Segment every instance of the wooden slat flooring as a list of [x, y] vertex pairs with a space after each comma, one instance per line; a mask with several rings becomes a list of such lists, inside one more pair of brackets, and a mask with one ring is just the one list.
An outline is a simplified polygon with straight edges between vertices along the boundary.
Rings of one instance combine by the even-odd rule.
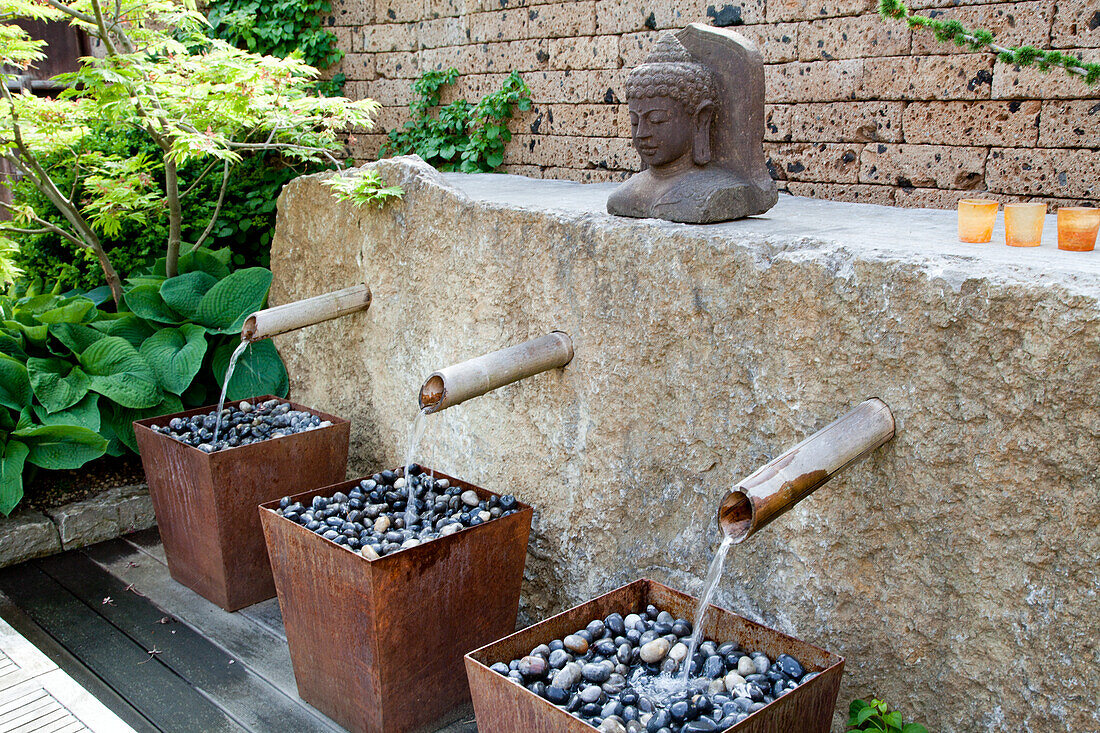
[[[343, 729], [299, 698], [277, 600], [272, 599], [235, 613], [227, 613], [170, 578], [159, 537], [155, 529], [0, 571], [0, 608], [0, 616], [24, 615], [23, 624], [42, 637], [34, 642], [44, 648], [93, 693], [138, 729], [171, 733], [249, 731], [337, 733]], [[477, 733], [471, 712], [437, 733]], [[41, 721], [49, 733], [80, 733], [81, 728], [66, 729], [62, 717]], [[7, 667], [0, 657], [0, 681]], [[42, 711], [49, 710], [49, 702], [37, 702]]]

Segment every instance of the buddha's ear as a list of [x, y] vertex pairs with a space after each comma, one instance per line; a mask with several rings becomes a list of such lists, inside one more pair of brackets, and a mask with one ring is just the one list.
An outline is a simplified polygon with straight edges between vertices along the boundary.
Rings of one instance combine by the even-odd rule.
[[714, 104], [709, 101], [704, 101], [698, 105], [695, 111], [695, 133], [693, 143], [693, 160], [696, 165], [704, 166], [711, 161], [711, 127], [714, 116]]

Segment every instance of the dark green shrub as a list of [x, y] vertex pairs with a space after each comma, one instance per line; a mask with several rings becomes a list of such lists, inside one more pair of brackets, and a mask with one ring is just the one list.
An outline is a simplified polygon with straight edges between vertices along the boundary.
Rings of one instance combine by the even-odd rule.
[[[307, 171], [290, 167], [274, 156], [258, 156], [244, 159], [231, 174], [223, 207], [209, 241], [211, 249], [228, 248], [232, 254], [231, 264], [237, 267], [268, 266], [270, 245], [274, 230], [277, 196], [286, 182]], [[103, 274], [91, 252], [77, 248], [54, 234], [11, 234], [20, 247], [13, 260], [24, 272], [25, 279], [42, 283], [60, 282], [63, 289], [78, 288], [91, 289], [104, 284]], [[150, 265], [163, 251], [168, 229], [167, 211], [162, 209], [159, 217], [150, 217], [143, 223], [123, 221], [118, 235], [102, 238], [108, 255], [123, 278]], [[183, 198], [184, 241], [196, 241], [214, 212], [221, 181], [220, 176], [211, 174]], [[88, 137], [87, 149], [120, 156], [154, 155], [158, 152], [150, 139], [139, 131], [116, 130], [100, 127]], [[50, 206], [47, 198], [26, 180], [13, 186], [15, 199], [26, 202], [50, 220], [61, 225], [62, 215]], [[65, 190], [72, 187], [73, 171], [65, 166], [72, 158], [46, 160], [52, 178]], [[198, 163], [188, 163], [181, 174], [189, 180], [203, 170]]]
[[[343, 58], [344, 52], [338, 48], [336, 35], [324, 29], [322, 22], [324, 15], [332, 12], [331, 3], [326, 0], [215, 0], [206, 7], [212, 35], [250, 52], [284, 58], [298, 51], [306, 63], [321, 70], [331, 67]], [[320, 93], [326, 96], [339, 96], [343, 87], [346, 75], [337, 73], [331, 80], [318, 82], [317, 87]]]

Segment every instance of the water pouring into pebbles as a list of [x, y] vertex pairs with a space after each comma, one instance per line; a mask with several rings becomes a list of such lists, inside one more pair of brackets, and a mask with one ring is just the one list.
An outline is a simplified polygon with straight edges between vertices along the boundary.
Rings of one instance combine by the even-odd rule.
[[222, 415], [229, 385], [239, 359], [246, 349], [250, 346], [252, 342], [242, 337], [241, 343], [236, 348], [231, 355], [224, 378], [217, 409], [214, 428], [212, 444], [217, 445], [218, 436], [222, 420]]
[[408, 502], [406, 506], [405, 519], [406, 526], [411, 526], [417, 523], [418, 517], [414, 485], [417, 480], [413, 468], [417, 449], [427, 426], [427, 416], [431, 410], [426, 407], [419, 411], [411, 426], [408, 446], [405, 454], [404, 467], [403, 485], [408, 487]]

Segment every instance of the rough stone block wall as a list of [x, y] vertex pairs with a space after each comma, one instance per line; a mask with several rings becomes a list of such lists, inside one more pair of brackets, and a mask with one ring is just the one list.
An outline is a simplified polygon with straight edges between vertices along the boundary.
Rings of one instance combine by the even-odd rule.
[[369, 311], [276, 337], [297, 400], [352, 420], [351, 471], [360, 476], [401, 461], [422, 380], [439, 368], [558, 329], [571, 334], [576, 354], [568, 366], [492, 392], [430, 417], [417, 460], [493, 490], [512, 492], [536, 508], [521, 603], [525, 621], [538, 620], [645, 575], [698, 595], [718, 536], [715, 511], [726, 488], [869, 395], [886, 401], [897, 420], [897, 437], [732, 551], [715, 603], [847, 657], [834, 733], [853, 698], [880, 695], [936, 733], [1094, 733], [1100, 730], [1097, 590], [1100, 586], [1100, 395], [1094, 379], [1100, 344], [1100, 259], [1054, 249], [1051, 220], [1043, 248], [958, 244], [953, 214], [784, 197], [766, 218], [700, 227], [609, 216], [603, 209], [610, 187], [504, 176], [441, 176], [405, 159], [376, 165], [406, 196], [380, 210], [336, 201], [318, 176], [301, 177], [284, 187], [272, 252], [272, 304], [285, 303], [365, 280], [375, 296]]
[[[531, 88], [535, 107], [514, 124], [515, 137], [506, 152], [505, 169], [511, 173], [585, 181], [621, 180], [637, 168], [622, 91], [623, 70], [640, 63], [660, 31], [699, 22], [731, 27], [758, 42], [767, 65], [766, 153], [780, 188], [797, 195], [918, 207], [952, 207], [961, 196], [987, 191], [1001, 200], [1043, 200], [1053, 204], [1100, 203], [1100, 89], [1059, 73], [1045, 74], [994, 63], [991, 54], [966, 53], [923, 32], [878, 19], [875, 0], [751, 0], [731, 3], [691, 0], [577, 0], [335, 0], [330, 23], [347, 55], [340, 70], [348, 76], [348, 96], [376, 98], [384, 107], [377, 132], [405, 122], [413, 78], [425, 70], [455, 67], [464, 75], [454, 93], [474, 100], [497, 87], [508, 71], [519, 70]], [[1094, 0], [1022, 0], [1014, 3], [979, 0], [914, 0], [912, 7], [994, 31], [999, 42], [1061, 49], [1100, 61], [1100, 8]], [[353, 151], [362, 161], [376, 157], [383, 135], [357, 135]]]

